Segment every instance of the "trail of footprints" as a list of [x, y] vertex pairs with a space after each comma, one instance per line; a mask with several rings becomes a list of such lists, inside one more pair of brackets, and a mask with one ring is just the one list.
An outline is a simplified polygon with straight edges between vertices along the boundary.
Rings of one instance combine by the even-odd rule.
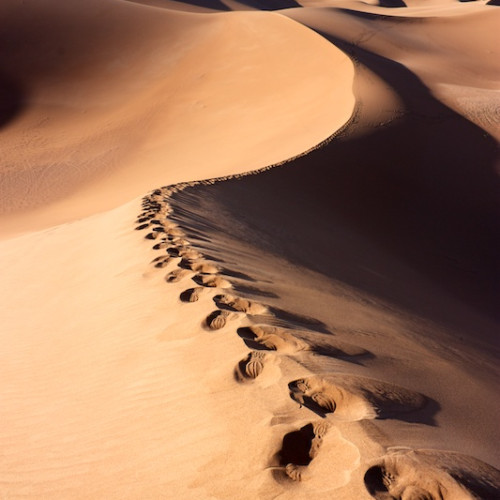
[[[260, 377], [275, 356], [321, 355], [346, 359], [370, 355], [365, 349], [345, 343], [332, 341], [331, 336], [325, 342], [323, 334], [312, 330], [299, 330], [275, 325], [273, 310], [265, 305], [249, 300], [234, 293], [231, 284], [220, 267], [191, 246], [184, 231], [168, 217], [173, 213], [168, 202], [170, 195], [196, 183], [184, 183], [158, 189], [143, 198], [143, 210], [137, 219], [136, 230], [146, 231], [145, 239], [154, 240], [153, 250], [158, 250], [160, 255], [151, 262], [155, 268], [165, 268], [174, 262], [176, 267], [165, 275], [166, 283], [174, 283], [190, 279], [191, 283], [180, 295], [180, 300], [186, 303], [198, 301], [202, 294], [211, 293], [215, 309], [204, 318], [203, 325], [209, 331], [221, 330], [233, 320], [245, 317], [252, 325], [237, 328], [237, 333], [249, 349], [248, 354], [235, 366], [234, 375], [239, 382], [251, 382]], [[320, 452], [324, 437], [335, 421], [357, 421], [365, 419], [395, 418], [412, 423], [412, 415], [426, 407], [427, 423], [421, 414], [418, 422], [432, 424], [432, 402], [423, 395], [389, 383], [358, 376], [342, 374], [328, 374], [291, 381], [288, 385], [290, 398], [319, 418], [284, 436], [281, 448], [276, 454], [277, 462], [267, 467], [278, 471], [293, 481], [302, 481], [308, 478], [308, 466]], [[483, 462], [454, 453], [425, 450], [393, 449], [366, 470], [364, 479], [366, 490], [375, 499], [427, 500], [471, 498], [495, 498], [500, 484], [500, 472]], [[254, 322], [255, 317], [268, 323]], [[449, 464], [452, 455], [454, 467]]]

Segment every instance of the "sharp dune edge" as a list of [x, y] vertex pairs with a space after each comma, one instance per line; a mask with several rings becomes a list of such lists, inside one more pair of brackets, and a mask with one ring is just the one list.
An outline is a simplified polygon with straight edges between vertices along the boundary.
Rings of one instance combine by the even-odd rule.
[[494, 499], [500, 496], [498, 437], [498, 223], [499, 52], [497, 7], [482, 2], [426, 1], [312, 1], [160, 0], [68, 2], [9, 1], [1, 3], [0, 96], [2, 313], [1, 369], [0, 494], [1, 498], [371, 499]]

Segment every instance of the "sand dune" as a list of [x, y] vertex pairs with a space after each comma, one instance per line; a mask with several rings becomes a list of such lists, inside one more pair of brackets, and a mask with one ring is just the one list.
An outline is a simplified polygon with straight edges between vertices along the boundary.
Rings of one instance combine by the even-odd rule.
[[498, 246], [498, 51], [494, 27], [500, 14], [485, 2], [357, 2], [348, 0], [198, 1], [159, 0], [21, 3], [9, 0], [0, 7], [2, 21], [0, 146], [2, 150], [2, 224], [0, 297], [2, 301], [0, 491], [4, 498], [369, 499], [495, 499], [500, 492], [498, 433], [497, 251]]
[[[12, 233], [24, 228], [42, 228], [117, 206], [161, 184], [247, 171], [289, 158], [317, 144], [348, 119], [353, 109], [351, 62], [343, 53], [303, 26], [271, 13], [244, 13], [210, 17], [142, 6], [119, 0], [103, 3], [95, 0], [82, 4], [78, 2], [3, 2], [1, 8], [5, 42], [0, 61], [4, 77], [1, 84], [14, 107], [7, 110], [0, 139], [2, 153], [2, 228]], [[14, 219], [4, 216], [22, 214]]]

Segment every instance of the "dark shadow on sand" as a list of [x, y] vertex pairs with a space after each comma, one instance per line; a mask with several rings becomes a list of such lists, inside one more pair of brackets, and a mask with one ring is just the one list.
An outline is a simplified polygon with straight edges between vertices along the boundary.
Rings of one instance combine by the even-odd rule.
[[407, 7], [406, 3], [402, 0], [380, 0], [380, 5], [381, 7], [392, 8], [398, 8]]
[[[289, 162], [282, 168], [275, 168], [259, 174], [206, 186], [188, 187], [189, 197], [198, 199], [207, 218], [219, 208], [239, 222], [243, 218], [254, 230], [251, 243], [255, 241], [257, 228], [263, 236], [258, 243], [267, 250], [402, 308], [451, 327], [464, 326], [456, 311], [435, 306], [419, 282], [412, 283], [415, 276], [421, 276], [436, 289], [467, 303], [491, 318], [498, 316], [498, 258], [500, 246], [499, 181], [494, 169], [499, 156], [497, 142], [484, 131], [435, 99], [419, 79], [403, 65], [338, 39], [326, 37], [351, 57], [377, 74], [398, 93], [403, 102], [403, 113], [388, 124], [364, 129], [362, 107], [357, 115], [336, 138], [322, 147]], [[240, 224], [234, 224], [234, 238], [250, 238]], [[288, 238], [280, 239], [278, 234], [293, 235], [293, 242]], [[258, 206], [254, 203], [258, 192]]]
[[307, 424], [298, 430], [290, 432], [284, 436], [281, 450], [278, 453], [280, 465], [285, 466], [288, 464], [300, 465], [304, 466], [309, 465], [312, 459], [310, 453], [312, 442], [315, 436], [313, 426], [312, 424]]
[[233, 283], [233, 289], [238, 292], [242, 294], [259, 297], [272, 298], [280, 298], [276, 293], [269, 291], [263, 290], [259, 288], [253, 286], [240, 284], [241, 283]]
[[[294, 0], [238, 0], [239, 3], [254, 9], [263, 10], [275, 10], [298, 7], [302, 7]], [[197, 6], [225, 11], [232, 10], [219, 0], [177, 0], [178, 2]]]
[[0, 128], [2, 128], [14, 119], [24, 109], [24, 93], [20, 85], [16, 83], [6, 75], [0, 72]]
[[[294, 0], [237, 0], [242, 6], [246, 6], [252, 9], [267, 11], [301, 7], [301, 5]], [[180, 4], [184, 4], [207, 9], [212, 9], [216, 11], [231, 11], [233, 10], [220, 0], [175, 0]], [[147, 0], [126, 0], [133, 3], [146, 4], [151, 4], [158, 7], [163, 6], [160, 0], [149, 1]]]

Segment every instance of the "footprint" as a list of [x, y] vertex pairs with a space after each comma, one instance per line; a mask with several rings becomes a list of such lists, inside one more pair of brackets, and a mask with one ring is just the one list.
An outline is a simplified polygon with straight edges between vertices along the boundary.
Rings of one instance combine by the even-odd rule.
[[186, 260], [191, 261], [202, 258], [203, 256], [201, 253], [196, 250], [191, 248], [187, 245], [183, 245], [183, 246], [179, 248], [179, 256], [186, 259]]
[[224, 294], [214, 296], [214, 300], [217, 306], [222, 309], [228, 309], [234, 311], [242, 312], [253, 315], [264, 314], [268, 311], [266, 307], [258, 303], [252, 302], [246, 299], [240, 298], [230, 295]]
[[262, 372], [264, 370], [267, 354], [261, 351], [251, 351], [246, 357], [239, 362], [235, 369], [235, 377], [238, 381], [242, 381], [252, 379], [256, 379]]
[[147, 239], [154, 240], [160, 237], [162, 235], [157, 231], [153, 231], [149, 233], [144, 237]]
[[429, 399], [419, 393], [391, 384], [368, 378], [339, 374], [340, 375], [314, 376], [294, 381], [289, 384], [290, 396], [301, 405], [305, 406], [322, 417], [334, 412], [336, 418], [349, 421], [379, 418], [396, 418], [407, 421], [415, 421], [431, 424], [432, 420], [425, 422], [422, 417], [413, 420], [410, 416], [404, 414], [418, 411], [428, 403]]
[[194, 261], [187, 258], [183, 257], [181, 261], [178, 265], [183, 268], [191, 270], [199, 274], [211, 274], [211, 275], [219, 273], [220, 269], [216, 266], [208, 262], [204, 261]]
[[284, 436], [282, 447], [278, 454], [280, 466], [284, 466], [284, 471], [289, 478], [295, 481], [301, 481], [307, 478], [307, 467], [318, 454], [324, 438], [328, 430], [329, 426], [328, 422], [320, 421], [321, 422], [310, 423], [295, 431], [290, 432]]
[[155, 265], [156, 268], [166, 268], [170, 261], [170, 259], [165, 259], [165, 260], [158, 262]]
[[219, 276], [215, 275], [208, 275], [196, 274], [192, 279], [198, 284], [202, 286], [208, 287], [219, 288], [231, 288], [231, 283], [223, 278]]
[[212, 330], [217, 330], [222, 328], [226, 325], [227, 321], [235, 317], [228, 311], [217, 310], [208, 315], [205, 321], [206, 325]]
[[[310, 352], [320, 355], [344, 359], [352, 362], [356, 362], [355, 358], [370, 355], [369, 351], [354, 345], [338, 341], [330, 334], [326, 334], [301, 330], [291, 330], [275, 326], [267, 325], [255, 325], [253, 326], [239, 329], [238, 333], [250, 348], [259, 349], [277, 350], [289, 354], [296, 354], [302, 352]], [[254, 312], [250, 314], [261, 315], [261, 313]], [[268, 320], [272, 321], [272, 317]]]
[[168, 228], [165, 232], [172, 237], [183, 237], [185, 233], [179, 228], [177, 227], [170, 227], [172, 228]]
[[176, 269], [166, 275], [165, 277], [165, 281], [169, 283], [174, 283], [178, 282], [187, 277], [191, 275], [191, 272], [187, 270], [183, 269]]
[[172, 242], [169, 242], [167, 247], [166, 248], [167, 253], [171, 256], [176, 258], [180, 257], [180, 248], [176, 246], [172, 246], [171, 243]]
[[[181, 237], [176, 236], [172, 236], [171, 235], [170, 240], [174, 245], [181, 247], [189, 247], [189, 241]], [[200, 256], [202, 255], [200, 254], [199, 254]]]
[[191, 267], [192, 270], [197, 273], [201, 274], [205, 274], [214, 275], [220, 272], [220, 269], [216, 266], [215, 265], [208, 262], [194, 262]]
[[195, 288], [190, 288], [184, 291], [180, 294], [180, 300], [184, 302], [194, 302], [198, 301], [202, 292], [206, 290], [204, 287], [193, 287]]
[[[153, 215], [151, 214], [148, 214], [144, 213], [146, 214], [142, 214], [136, 219], [136, 223], [139, 224], [148, 223]], [[147, 228], [147, 225], [146, 226]]]
[[159, 243], [155, 244], [153, 247], [154, 250], [157, 250], [166, 249], [168, 245], [168, 242], [165, 240], [164, 240]]
[[150, 262], [153, 263], [159, 262], [163, 260], [168, 256], [163, 255], [156, 257]]
[[389, 452], [366, 471], [364, 481], [366, 488], [372, 497], [378, 500], [398, 499], [403, 500], [464, 500], [497, 498], [500, 490], [500, 471], [472, 457], [451, 452], [432, 450], [400, 450]]
[[164, 228], [168, 227], [173, 224], [172, 223], [168, 221], [166, 215], [160, 214], [156, 214], [156, 218], [150, 220], [150, 224], [163, 226]]
[[152, 262], [156, 268], [163, 268], [167, 266], [172, 259], [171, 257], [167, 255], [163, 255], [163, 256], [156, 257], [156, 258], [152, 260]]
[[308, 350], [308, 344], [296, 338], [285, 330], [278, 327], [254, 325], [249, 327], [239, 328], [237, 332], [244, 340], [248, 347], [255, 349], [276, 350], [284, 353], [293, 354], [301, 351]]

